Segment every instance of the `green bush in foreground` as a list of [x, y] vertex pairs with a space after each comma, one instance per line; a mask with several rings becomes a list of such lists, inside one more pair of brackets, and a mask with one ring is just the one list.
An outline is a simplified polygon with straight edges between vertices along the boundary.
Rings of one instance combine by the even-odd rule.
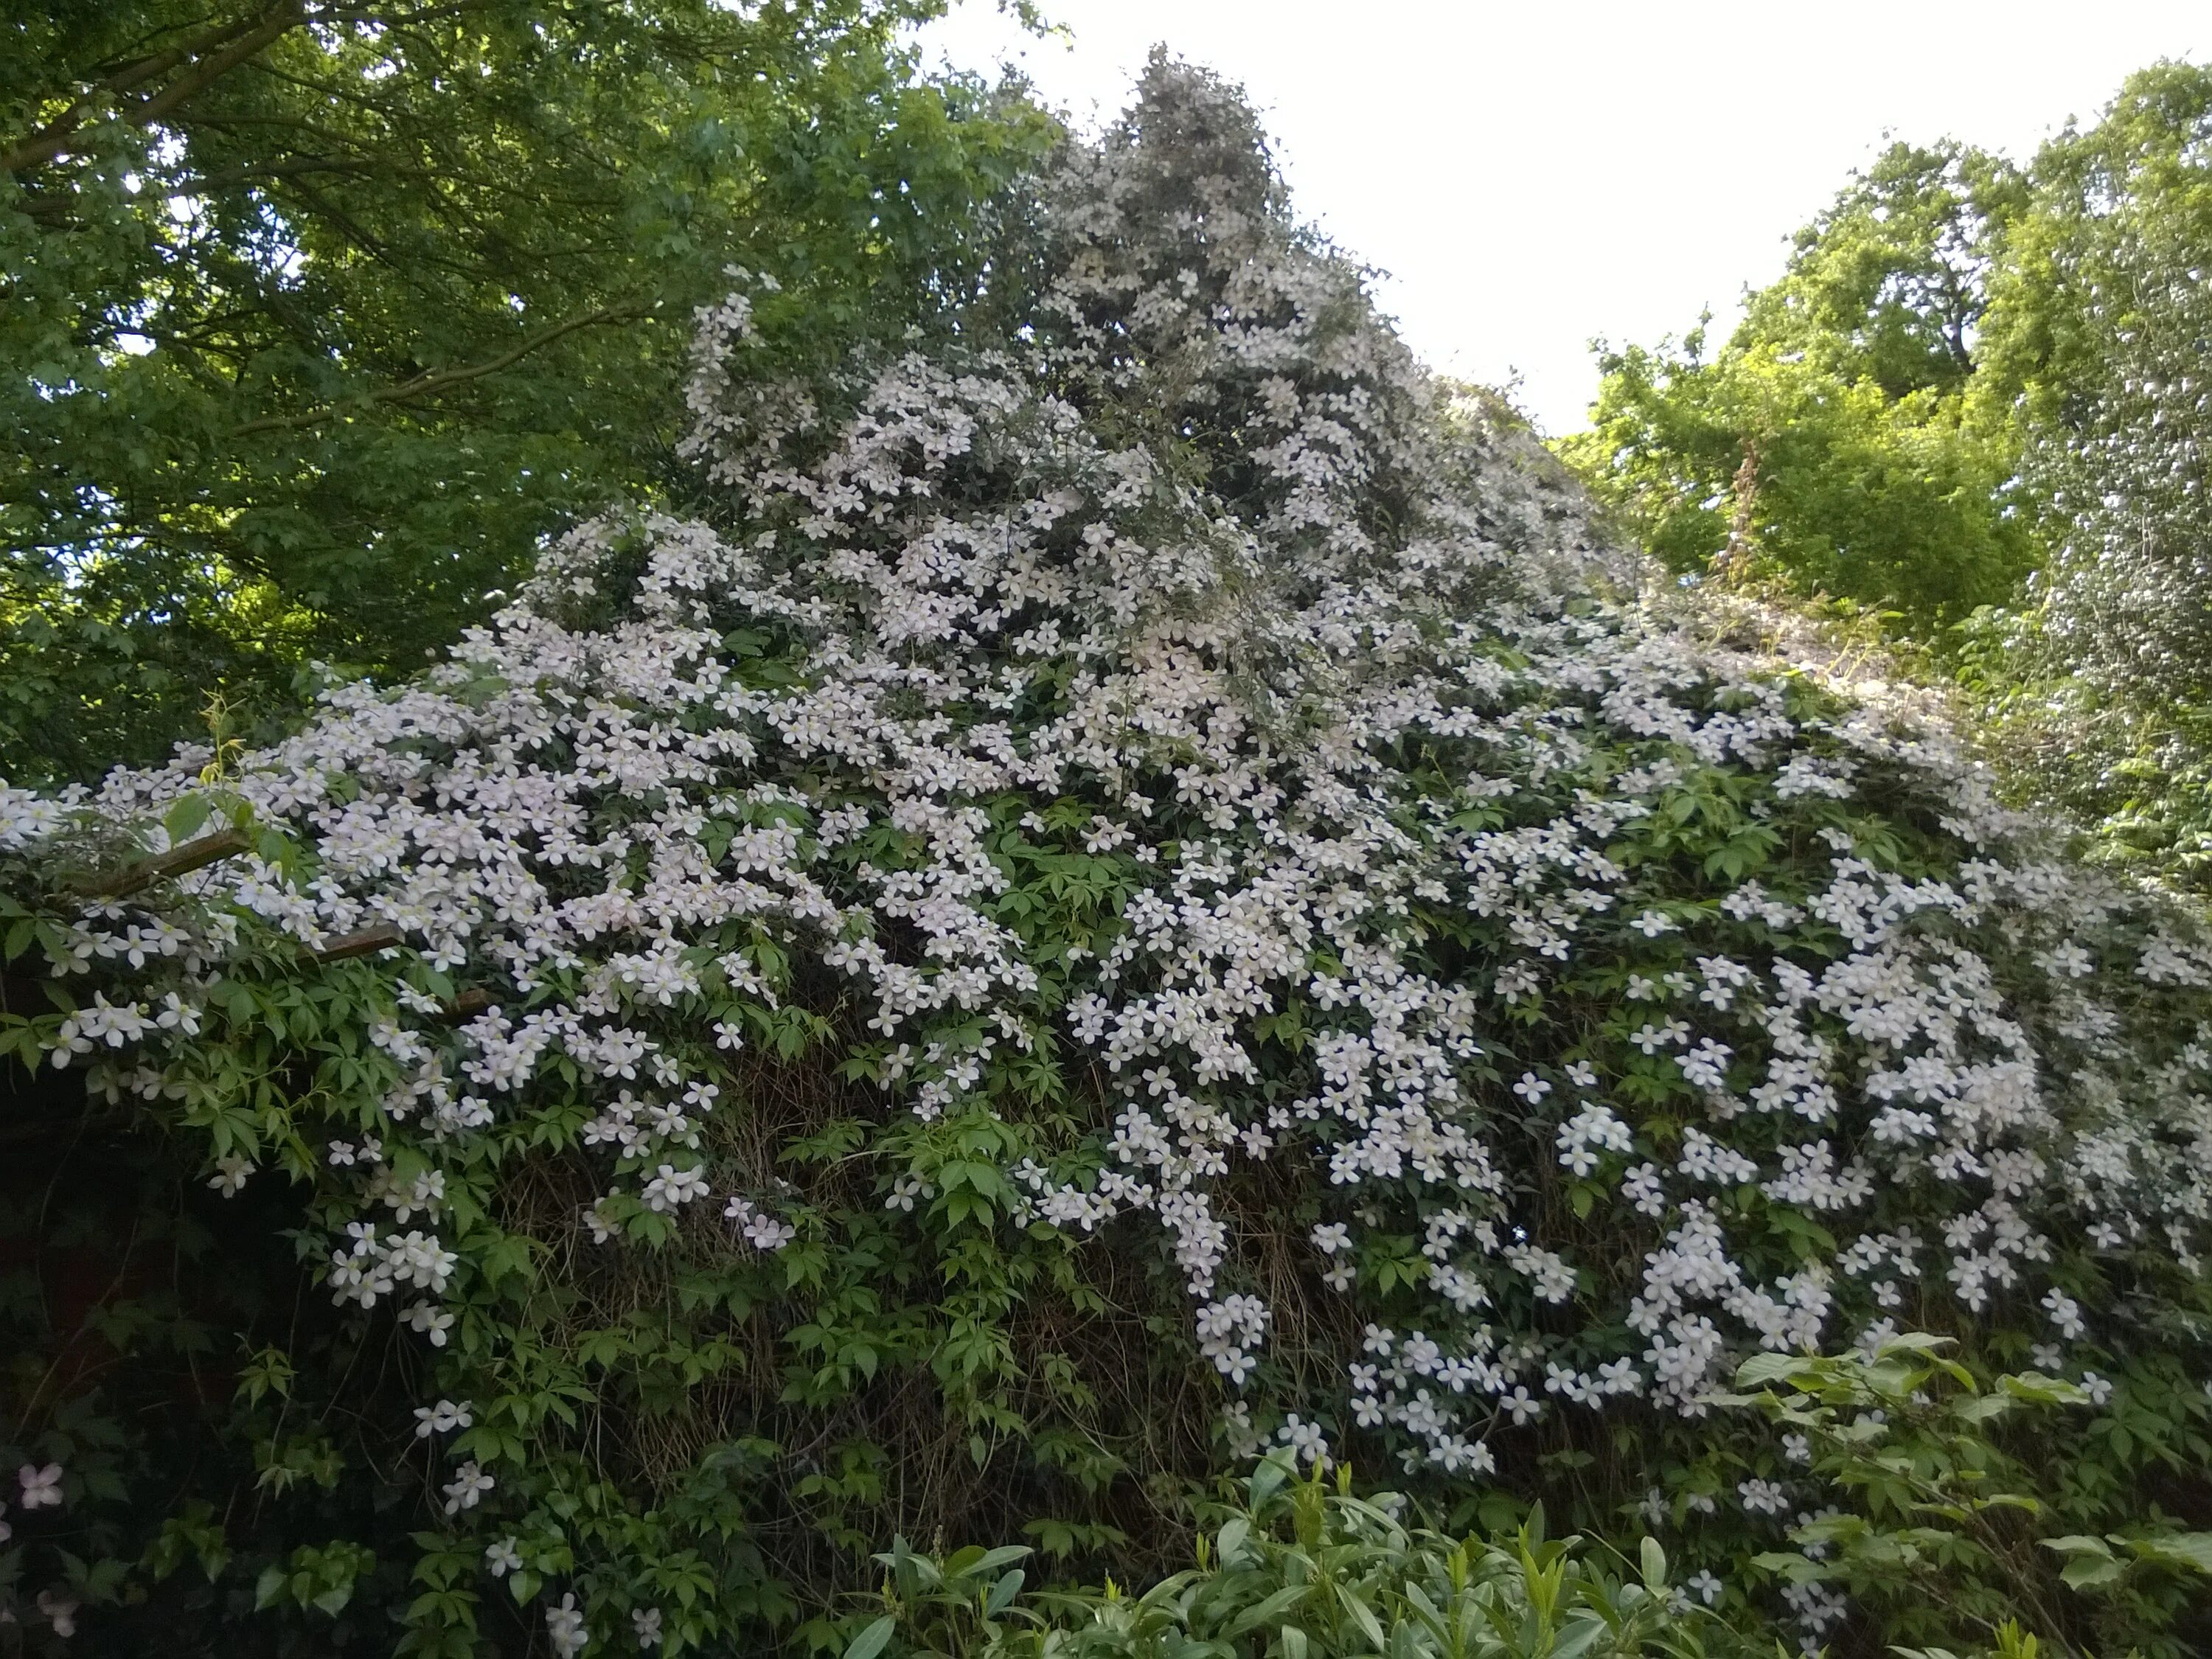
[[1332, 1485], [1317, 1468], [1302, 1476], [1289, 1452], [1267, 1456], [1231, 1502], [1209, 1506], [1194, 1566], [1137, 1592], [1024, 1595], [1024, 1548], [967, 1549], [939, 1561], [899, 1544], [879, 1556], [888, 1610], [866, 1626], [846, 1650], [845, 1659], [923, 1654], [973, 1659], [1191, 1659], [1280, 1654], [1286, 1659], [1612, 1659], [1702, 1653], [1699, 1632], [1718, 1627], [1668, 1587], [1665, 1552], [1647, 1537], [1632, 1561], [1607, 1571], [1578, 1540], [1547, 1540], [1541, 1509], [1504, 1544], [1458, 1538], [1412, 1523], [1407, 1499], [1391, 1492], [1355, 1497], [1346, 1469]]

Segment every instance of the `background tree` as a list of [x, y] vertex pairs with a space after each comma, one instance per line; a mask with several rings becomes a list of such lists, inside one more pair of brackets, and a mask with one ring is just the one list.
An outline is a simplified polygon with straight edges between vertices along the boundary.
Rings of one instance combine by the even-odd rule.
[[1872, 380], [1893, 401], [1924, 391], [1956, 392], [1974, 371], [1973, 353], [2001, 237], [2025, 204], [2027, 185], [2020, 170], [2000, 156], [1946, 139], [1929, 148], [1894, 142], [1850, 182], [1831, 206], [1792, 237], [1792, 256], [1782, 279], [1752, 296], [1744, 335], [1848, 381]]
[[1998, 157], [1953, 143], [1926, 149], [1897, 143], [1848, 185], [1831, 208], [1796, 234], [1784, 276], [1751, 296], [1745, 320], [1717, 354], [1708, 355], [1703, 325], [1680, 343], [1600, 352], [1604, 380], [1590, 432], [1566, 441], [1565, 451], [1652, 550], [1675, 571], [1772, 577], [1796, 592], [1847, 600], [1924, 636], [2011, 592], [2031, 564], [2032, 541], [1996, 500], [2012, 464], [2006, 430], [1971, 418], [1965, 393], [1992, 264], [2024, 193], [2019, 173]]
[[2084, 129], [2070, 125], [2041, 149], [2029, 169], [2030, 197], [2008, 231], [2004, 255], [1990, 273], [1987, 308], [1977, 350], [1976, 397], [1986, 405], [2026, 419], [2075, 421], [2102, 381], [2101, 362], [2112, 336], [2100, 320], [2107, 308], [2098, 290], [2134, 256], [2115, 228], [2130, 225], [2172, 249], [2212, 250], [2212, 66], [2161, 62], [2130, 76], [2098, 120]]
[[1978, 704], [2018, 792], [2062, 804], [2095, 828], [2105, 854], [2195, 884], [2212, 870], [2212, 727], [2202, 713], [2212, 666], [2203, 474], [2205, 271], [2212, 266], [2212, 68], [2167, 62], [2132, 75], [2095, 122], [2067, 127], [2022, 168], [1960, 143], [1892, 147], [1796, 238], [1784, 276], [1749, 297], [1745, 320], [1717, 356], [1706, 354], [1702, 329], [1678, 344], [1607, 351], [1594, 429], [1560, 447], [1671, 569], [1761, 580], [1777, 597], [1828, 596], [1879, 616], [1890, 638], [1924, 644]]
[[246, 722], [295, 708], [299, 671], [315, 658], [378, 672], [407, 667], [489, 611], [549, 531], [616, 497], [683, 487], [670, 464], [683, 352], [697, 306], [723, 291], [725, 264], [773, 261], [787, 284], [760, 319], [773, 348], [828, 355], [859, 329], [891, 328], [963, 289], [965, 227], [1048, 130], [1036, 112], [963, 85], [915, 83], [895, 44], [901, 24], [939, 9], [934, 0], [807, 0], [738, 9], [696, 0], [78, 0], [10, 9], [0, 57], [0, 416], [13, 437], [0, 479], [0, 776], [59, 781], [166, 752], [218, 692]]
[[2187, 246], [2167, 225], [2112, 227], [2096, 252], [2100, 273], [2085, 280], [2081, 339], [2091, 349], [2060, 416], [2037, 422], [2027, 457], [2028, 476], [2047, 503], [2057, 544], [2044, 579], [2045, 630], [2057, 651], [2075, 671], [2105, 690], [2197, 708], [2212, 694], [2212, 505], [2206, 501], [2208, 444], [2212, 444], [2212, 290], [2207, 290], [2207, 249]]

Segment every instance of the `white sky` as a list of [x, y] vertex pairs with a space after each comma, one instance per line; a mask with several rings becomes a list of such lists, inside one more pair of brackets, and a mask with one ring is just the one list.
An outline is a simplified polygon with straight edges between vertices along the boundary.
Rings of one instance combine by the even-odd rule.
[[2162, 58], [2212, 58], [2212, 4], [2160, 0], [1041, 0], [1073, 41], [1027, 38], [988, 0], [958, 0], [952, 15], [923, 32], [927, 56], [982, 71], [1014, 61], [1049, 100], [1085, 122], [1115, 113], [1154, 41], [1243, 83], [1266, 115], [1302, 216], [1390, 276], [1380, 292], [1414, 348], [1437, 368], [1496, 385], [1522, 375], [1521, 403], [1553, 434], [1582, 428], [1597, 379], [1587, 343], [1594, 337], [1647, 343], [1690, 327], [1705, 305], [1732, 321], [1743, 289], [1779, 274], [1785, 242], [1876, 149], [1884, 131], [1919, 142], [1949, 135], [2023, 157], [2070, 115], [2092, 119], [2129, 71]]

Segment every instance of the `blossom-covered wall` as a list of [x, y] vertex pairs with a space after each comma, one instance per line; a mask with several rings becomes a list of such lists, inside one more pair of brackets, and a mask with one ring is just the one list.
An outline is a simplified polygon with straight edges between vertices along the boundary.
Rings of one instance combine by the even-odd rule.
[[[1495, 400], [1430, 377], [1376, 313], [1359, 268], [1294, 223], [1249, 111], [1206, 76], [1159, 61], [1122, 124], [1065, 154], [1008, 224], [991, 283], [902, 343], [802, 374], [759, 345], [760, 271], [700, 319], [689, 441], [712, 507], [613, 515], [561, 540], [511, 608], [412, 684], [340, 689], [294, 739], [242, 757], [198, 753], [58, 799], [4, 793], [6, 856], [46, 884], [22, 924], [69, 1006], [15, 1024], [40, 1065], [84, 1075], [95, 1101], [183, 1135], [216, 1193], [282, 1192], [317, 1297], [406, 1384], [387, 1436], [438, 1595], [408, 1605], [415, 1630], [494, 1641], [509, 1601], [556, 1652], [721, 1642], [821, 1613], [806, 1598], [868, 1579], [856, 1549], [932, 1525], [1150, 1558], [1187, 1482], [1280, 1444], [1463, 1506], [1499, 1489], [1675, 1536], [1706, 1601], [1762, 1597], [1741, 1568], [1831, 1500], [1793, 1437], [1712, 1401], [1744, 1358], [1931, 1332], [2108, 1393], [2125, 1366], [2187, 1370], [2212, 1178], [2212, 951], [2176, 910], [2071, 865], [1938, 725], [1847, 699], [1770, 653], [1717, 645], [1596, 527], [1562, 473]], [[102, 874], [235, 821], [244, 850], [119, 898]], [[1843, 1596], [1810, 1580], [1765, 1601], [1813, 1640], [1844, 1628]], [[324, 987], [315, 1020], [266, 1018], [302, 987]], [[64, 1474], [70, 1515], [125, 1500]]]

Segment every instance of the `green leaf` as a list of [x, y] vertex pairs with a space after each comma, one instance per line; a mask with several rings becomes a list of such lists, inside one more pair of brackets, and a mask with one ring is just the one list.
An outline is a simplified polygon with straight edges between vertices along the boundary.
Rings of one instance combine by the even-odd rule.
[[1223, 1639], [1233, 1641], [1261, 1625], [1275, 1621], [1308, 1596], [1311, 1587], [1302, 1583], [1287, 1586], [1276, 1590], [1238, 1615], [1222, 1633]]
[[2100, 1586], [2117, 1580], [2126, 1571], [2128, 1564], [2115, 1558], [2106, 1542], [2100, 1538], [2081, 1534], [2039, 1540], [2043, 1547], [2069, 1558], [2062, 1570], [2061, 1578], [2069, 1587], [2079, 1589]]
[[2212, 1532], [2162, 1534], [2128, 1540], [2129, 1547], [2143, 1558], [2165, 1564], [2186, 1567], [2205, 1575], [2212, 1575]]
[[1763, 1352], [1749, 1358], [1739, 1369], [1735, 1380], [1739, 1387], [1748, 1389], [1778, 1382], [1797, 1382], [1801, 1379], [1818, 1376], [1817, 1363], [1795, 1354]]
[[1642, 1541], [1640, 1550], [1641, 1577], [1644, 1587], [1656, 1594], [1665, 1589], [1667, 1581], [1667, 1562], [1664, 1550], [1656, 1539], [1646, 1535]]
[[1337, 1600], [1351, 1614], [1361, 1632], [1377, 1652], [1383, 1651], [1387, 1644], [1386, 1633], [1376, 1615], [1359, 1595], [1348, 1585], [1339, 1585], [1336, 1589]]
[[870, 1624], [847, 1648], [843, 1659], [875, 1659], [886, 1647], [897, 1627], [896, 1615], [885, 1614]]
[[1021, 1569], [1013, 1569], [1004, 1574], [993, 1587], [985, 1602], [984, 1615], [986, 1619], [995, 1619], [1012, 1604], [1025, 1581], [1025, 1574]]
[[204, 794], [194, 793], [181, 797], [173, 804], [163, 818], [163, 826], [173, 845], [189, 840], [209, 819], [210, 810], [209, 800]]
[[2032, 1372], [2004, 1376], [1999, 1379], [1999, 1385], [2005, 1394], [2027, 1403], [2043, 1405], [2079, 1405], [2089, 1403], [2090, 1395], [2077, 1385], [2063, 1380]]
[[1282, 1486], [1291, 1473], [1288, 1458], [1281, 1453], [1273, 1453], [1261, 1461], [1248, 1481], [1248, 1505], [1255, 1511]]
[[1251, 1532], [1251, 1522], [1242, 1515], [1232, 1517], [1223, 1525], [1217, 1537], [1217, 1557], [1225, 1567], [1242, 1548]]

